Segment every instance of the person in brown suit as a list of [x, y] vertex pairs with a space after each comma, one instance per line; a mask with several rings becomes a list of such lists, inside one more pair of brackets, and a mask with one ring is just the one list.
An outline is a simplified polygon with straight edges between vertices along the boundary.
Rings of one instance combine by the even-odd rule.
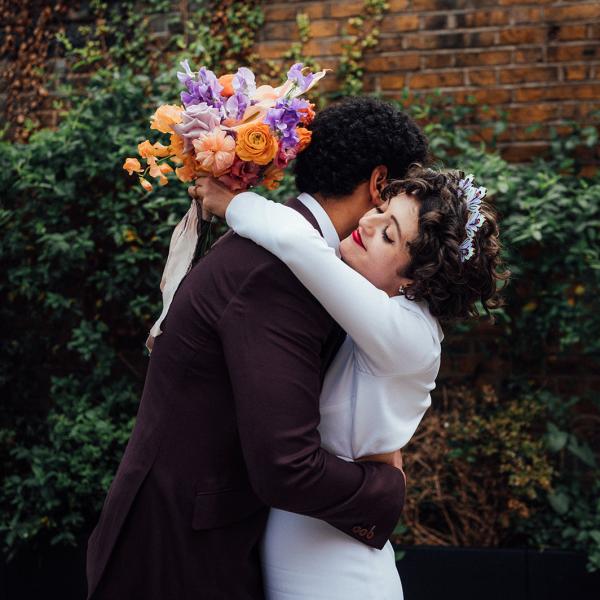
[[[247, 239], [228, 233], [186, 276], [179, 287], [153, 347], [135, 427], [89, 543], [87, 561], [89, 600], [258, 600], [263, 598], [258, 548], [270, 506], [319, 518], [370, 547], [383, 548], [398, 519], [404, 502], [405, 480], [400, 468], [377, 461], [347, 462], [321, 449], [319, 433], [319, 396], [324, 374], [346, 335], [282, 262]], [[344, 237], [377, 199], [372, 192], [389, 179], [402, 177], [412, 162], [426, 160], [427, 142], [417, 126], [394, 106], [371, 98], [355, 98], [324, 109], [312, 123], [313, 142], [295, 161], [297, 189], [312, 195], [325, 212], [297, 199], [289, 203], [320, 231], [331, 226]]]

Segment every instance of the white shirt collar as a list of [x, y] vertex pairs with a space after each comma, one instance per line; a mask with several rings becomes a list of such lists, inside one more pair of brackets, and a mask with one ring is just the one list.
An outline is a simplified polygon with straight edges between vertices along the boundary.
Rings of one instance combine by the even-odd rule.
[[339, 250], [340, 240], [336, 230], [330, 218], [319, 202], [314, 197], [307, 193], [302, 193], [297, 197], [314, 216], [328, 245], [335, 250], [337, 256], [340, 257]]

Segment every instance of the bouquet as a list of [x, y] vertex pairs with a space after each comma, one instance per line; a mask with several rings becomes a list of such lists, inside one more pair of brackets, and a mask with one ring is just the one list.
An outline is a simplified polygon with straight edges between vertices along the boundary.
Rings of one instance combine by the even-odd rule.
[[158, 179], [159, 186], [168, 184], [168, 174], [174, 171], [179, 181], [188, 182], [202, 175], [212, 175], [233, 191], [243, 191], [260, 184], [274, 190], [283, 176], [283, 168], [310, 144], [311, 133], [306, 127], [314, 117], [314, 105], [299, 97], [309, 90], [325, 75], [325, 71], [310, 73], [299, 63], [293, 65], [288, 72], [286, 82], [275, 88], [269, 85], [256, 86], [255, 77], [250, 69], [241, 66], [235, 74], [227, 74], [217, 78], [212, 71], [203, 67], [196, 73], [192, 71], [187, 60], [181, 63], [185, 71], [176, 74], [187, 90], [180, 93], [183, 106], [161, 105], [151, 117], [151, 129], [170, 135], [170, 146], [147, 140], [138, 145], [139, 156], [148, 163], [144, 169], [138, 158], [127, 158], [123, 166], [130, 174], [136, 173], [143, 188], [150, 192], [154, 187], [146, 176]]
[[[276, 190], [288, 164], [310, 144], [311, 132], [307, 127], [315, 116], [313, 103], [299, 97], [309, 91], [327, 72], [312, 73], [298, 62], [288, 70], [286, 82], [277, 87], [267, 85], [257, 86], [251, 69], [240, 67], [235, 74], [228, 74], [218, 77], [204, 66], [195, 74], [186, 60], [181, 63], [184, 71], [176, 74], [185, 91], [181, 92], [181, 105], [161, 105], [151, 117], [151, 129], [169, 135], [169, 145], [146, 140], [138, 145], [139, 157], [147, 163], [144, 168], [138, 158], [126, 158], [123, 168], [131, 175], [136, 174], [142, 187], [149, 192], [154, 188], [147, 176], [158, 180], [160, 186], [168, 184], [168, 175], [173, 172], [181, 182], [190, 182], [201, 176], [213, 176], [233, 191], [243, 191], [260, 184]], [[163, 311], [150, 332], [146, 345], [151, 350], [179, 283], [210, 244], [210, 220], [203, 218], [193, 200], [189, 209], [172, 234], [168, 256], [160, 286], [163, 297]]]

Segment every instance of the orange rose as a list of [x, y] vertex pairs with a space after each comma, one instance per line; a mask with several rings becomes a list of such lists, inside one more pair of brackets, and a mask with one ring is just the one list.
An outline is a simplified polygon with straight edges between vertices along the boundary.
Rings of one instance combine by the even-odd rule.
[[296, 130], [299, 140], [299, 144], [297, 149], [298, 153], [302, 151], [310, 144], [312, 136], [312, 131], [302, 127], [297, 127]]
[[182, 120], [182, 114], [184, 111], [183, 107], [172, 105], [161, 105], [152, 116], [150, 126], [152, 129], [160, 131], [164, 133], [173, 133], [173, 125], [180, 123]]
[[227, 74], [218, 78], [218, 82], [223, 86], [223, 90], [221, 91], [221, 95], [225, 97], [229, 97], [234, 95], [234, 90], [232, 85], [232, 81], [234, 77], [234, 74]]
[[268, 125], [261, 123], [250, 123], [237, 129], [236, 153], [240, 159], [262, 165], [266, 165], [273, 160], [278, 150], [278, 144], [277, 140], [272, 134]]
[[278, 188], [280, 182], [284, 176], [284, 171], [278, 168], [274, 165], [271, 165], [265, 172], [264, 177], [262, 183], [268, 190], [274, 190]]

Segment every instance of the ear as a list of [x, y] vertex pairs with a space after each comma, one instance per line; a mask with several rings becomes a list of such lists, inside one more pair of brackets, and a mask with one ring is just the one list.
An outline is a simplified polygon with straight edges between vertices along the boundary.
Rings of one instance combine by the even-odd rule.
[[381, 192], [387, 183], [388, 171], [387, 167], [384, 165], [379, 165], [373, 169], [369, 182], [369, 188], [370, 202], [375, 206], [380, 206], [383, 202], [381, 198]]

